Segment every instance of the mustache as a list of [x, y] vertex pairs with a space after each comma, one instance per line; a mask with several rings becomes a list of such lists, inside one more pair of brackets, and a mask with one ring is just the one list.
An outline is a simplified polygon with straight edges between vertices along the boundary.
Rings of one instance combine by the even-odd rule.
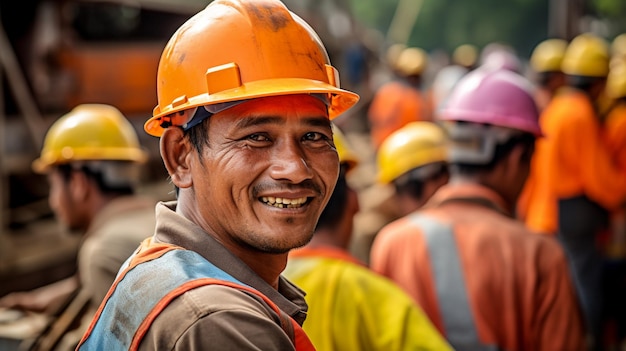
[[286, 182], [282, 182], [262, 183], [255, 185], [252, 190], [254, 197], [258, 197], [260, 193], [269, 192], [279, 192], [285, 190], [293, 191], [298, 190], [304, 190], [302, 189], [312, 190], [319, 195], [323, 195], [321, 188], [314, 182], [310, 178], [300, 183], [296, 184]]

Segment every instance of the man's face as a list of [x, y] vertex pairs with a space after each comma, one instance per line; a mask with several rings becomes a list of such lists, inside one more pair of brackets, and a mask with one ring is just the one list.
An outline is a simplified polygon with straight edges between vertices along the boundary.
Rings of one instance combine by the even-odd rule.
[[339, 163], [325, 104], [316, 98], [306, 95], [292, 95], [256, 99], [238, 105], [211, 117], [208, 126], [209, 141], [200, 156], [194, 153], [191, 172], [194, 192], [200, 225], [229, 247], [237, 246], [269, 253], [283, 253], [307, 243], [311, 237], [318, 219], [334, 188], [339, 173]]

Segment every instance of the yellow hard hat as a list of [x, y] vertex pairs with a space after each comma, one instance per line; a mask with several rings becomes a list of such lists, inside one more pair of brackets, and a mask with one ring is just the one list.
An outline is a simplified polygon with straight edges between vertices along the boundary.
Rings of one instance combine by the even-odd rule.
[[561, 66], [566, 49], [568, 44], [566, 40], [555, 38], [547, 39], [539, 43], [534, 49], [530, 58], [530, 65], [535, 72], [557, 72], [561, 70]]
[[404, 44], [397, 43], [390, 46], [389, 47], [386, 52], [386, 56], [385, 58], [389, 66], [393, 68], [393, 69], [397, 69], [397, 62], [400, 55], [405, 48], [406, 50], [406, 45]]
[[423, 49], [415, 47], [408, 47], [401, 52], [398, 58], [396, 66], [398, 71], [405, 76], [419, 75], [423, 72], [426, 66], [427, 62], [427, 54]]
[[353, 149], [350, 146], [345, 136], [341, 130], [333, 123], [332, 125], [333, 133], [333, 138], [334, 142], [339, 158], [340, 163], [345, 163], [348, 167], [348, 171], [351, 170], [359, 164], [359, 160]]
[[574, 38], [569, 44], [565, 52], [561, 66], [561, 70], [568, 75], [572, 75], [594, 77], [606, 77], [609, 69], [609, 50], [608, 45], [605, 40], [591, 33], [583, 33]]
[[73, 110], [61, 117], [51, 126], [46, 135], [40, 157], [32, 162], [32, 169], [37, 173], [46, 173], [51, 166], [78, 161], [111, 160], [138, 162], [145, 162], [148, 157], [147, 153], [141, 148], [138, 137], [134, 128], [118, 109], [112, 106], [103, 104], [84, 104], [76, 106]]
[[218, 104], [270, 96], [297, 94], [321, 94], [327, 100], [330, 119], [339, 115], [355, 104], [359, 98], [355, 93], [340, 89], [338, 72], [330, 63], [328, 55], [319, 37], [307, 23], [289, 10], [278, 0], [214, 0], [204, 9], [185, 22], [174, 34], [166, 45], [159, 63], [157, 75], [157, 93], [158, 103], [153, 112], [153, 116], [145, 123], [144, 128], [149, 135], [160, 136], [166, 126], [173, 125], [186, 125], [190, 120], [182, 120], [179, 111], [207, 105], [218, 109]]
[[621, 62], [613, 64], [610, 69], [607, 79], [605, 90], [608, 97], [613, 99], [622, 98], [626, 97], [626, 61], [621, 60]]
[[415, 121], [407, 124], [390, 135], [384, 140], [377, 152], [378, 181], [385, 184], [389, 183], [406, 173], [416, 168], [436, 162], [443, 162], [447, 161], [447, 138], [443, 129], [435, 123], [426, 121]]
[[611, 44], [611, 55], [614, 56], [621, 56], [626, 57], [626, 33], [622, 33], [614, 38]]
[[474, 66], [477, 62], [478, 56], [478, 49], [476, 46], [469, 44], [464, 44], [459, 46], [453, 51], [452, 58], [452, 63], [466, 67], [470, 67]]

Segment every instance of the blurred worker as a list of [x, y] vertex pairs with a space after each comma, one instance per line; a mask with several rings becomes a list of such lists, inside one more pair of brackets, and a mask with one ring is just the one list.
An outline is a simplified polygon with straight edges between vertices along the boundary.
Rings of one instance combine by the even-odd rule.
[[452, 63], [438, 71], [433, 81], [430, 91], [433, 109], [435, 114], [443, 107], [447, 98], [454, 87], [463, 76], [473, 70], [476, 66], [478, 58], [478, 50], [475, 45], [467, 44], [462, 44], [455, 48], [452, 55]]
[[401, 350], [452, 350], [411, 297], [389, 280], [371, 271], [347, 251], [353, 228], [353, 217], [359, 210], [357, 194], [348, 184], [347, 173], [357, 166], [358, 160], [341, 131], [335, 127], [334, 138], [340, 162], [339, 179], [331, 197], [318, 222], [312, 240], [302, 248], [291, 251], [284, 275], [306, 292], [306, 300], [310, 308], [303, 328], [318, 350], [332, 351], [337, 350], [382, 350], [386, 351]]
[[423, 49], [415, 47], [408, 47], [403, 50], [398, 57], [395, 64], [396, 79], [382, 85], [375, 93], [367, 113], [370, 129], [370, 133], [373, 149], [377, 149], [385, 138], [394, 131], [412, 121], [427, 120], [431, 119], [428, 103], [424, 98], [422, 91], [422, 75], [426, 67], [428, 57]]
[[[367, 228], [358, 228], [352, 241], [350, 251], [357, 257], [369, 264], [371, 246], [378, 231], [385, 225], [421, 207], [435, 192], [438, 188], [447, 183], [449, 177], [447, 163], [447, 138], [442, 128], [433, 122], [425, 121], [419, 121], [410, 123], [394, 132], [384, 140], [376, 155], [377, 175], [380, 196], [385, 198], [378, 207], [370, 208], [366, 213], [360, 213], [358, 219], [362, 221], [362, 227], [368, 224]], [[383, 187], [390, 187], [389, 193], [382, 192]]]
[[398, 60], [402, 52], [408, 47], [404, 44], [396, 43], [389, 46], [385, 53], [385, 60], [387, 68], [390, 69], [393, 75], [399, 75], [402, 73], [399, 71]]
[[146, 240], [123, 268], [78, 348], [82, 350], [210, 350], [313, 350], [313, 346], [301, 327], [306, 317], [307, 306], [302, 291], [281, 275], [287, 263], [289, 251], [309, 243], [318, 220], [334, 189], [339, 173], [339, 159], [333, 143], [330, 119], [336, 117], [358, 102], [358, 95], [339, 88], [338, 72], [330, 64], [325, 48], [311, 27], [277, 0], [215, 0], [180, 26], [167, 44], [158, 67], [157, 84], [158, 105], [144, 127], [149, 134], [160, 138], [160, 149], [164, 164], [177, 191], [177, 200], [158, 204], [156, 210], [157, 224], [154, 236]]
[[530, 66], [535, 76], [536, 89], [535, 100], [540, 111], [543, 111], [557, 91], [565, 85], [565, 76], [561, 69], [561, 65], [568, 43], [566, 40], [555, 38], [550, 38], [539, 43], [534, 49], [530, 58]]
[[521, 223], [513, 218], [514, 204], [528, 173], [535, 140], [541, 134], [530, 82], [516, 73], [506, 70], [476, 70], [464, 77], [453, 92], [440, 117], [451, 141], [449, 152], [451, 181], [439, 189], [423, 208], [382, 228], [373, 244], [371, 262], [372, 268], [395, 281], [415, 298], [436, 326], [456, 350], [496, 349], [501, 350], [583, 350], [585, 346], [584, 326], [564, 252], [553, 238], [530, 234]]
[[612, 60], [621, 61], [626, 61], [626, 33], [621, 33], [614, 38], [611, 43], [610, 50]]
[[626, 170], [626, 56], [622, 62], [615, 61], [610, 68], [607, 78], [606, 88], [605, 89], [607, 96], [612, 99], [611, 107], [603, 121], [605, 126], [607, 140], [610, 150], [619, 166]]
[[[614, 330], [613, 333], [603, 332], [603, 346], [607, 349], [623, 349], [626, 345], [626, 277], [626, 205], [624, 203], [610, 214], [611, 229], [605, 243], [603, 252], [605, 256], [603, 284], [605, 302], [603, 318], [603, 330]], [[612, 60], [605, 89], [606, 95], [611, 101], [604, 118], [605, 137], [614, 160], [621, 169], [626, 171], [626, 55], [619, 59]]]
[[[561, 69], [561, 65], [568, 43], [563, 39], [550, 38], [539, 43], [532, 52], [530, 60], [530, 64], [536, 87], [534, 97], [540, 113], [543, 111], [558, 91], [565, 85], [565, 75]], [[534, 211], [528, 208], [533, 202], [533, 196], [546, 196], [541, 189], [535, 188], [538, 184], [535, 183], [535, 172], [532, 170], [539, 166], [538, 160], [541, 153], [537, 151], [531, 164], [531, 172], [519, 197], [516, 210], [516, 214], [521, 220], [526, 220], [529, 211]], [[531, 228], [537, 230], [536, 226]], [[538, 144], [538, 149], [542, 146]], [[542, 142], [541, 138], [538, 143]]]
[[51, 313], [80, 289], [80, 293], [75, 299], [82, 299], [82, 303], [90, 305], [89, 320], [110, 288], [120, 267], [145, 238], [152, 234], [155, 224], [154, 211], [156, 200], [134, 194], [140, 174], [139, 165], [147, 160], [147, 154], [140, 146], [138, 137], [132, 125], [116, 107], [102, 104], [83, 104], [76, 107], [53, 124], [46, 135], [40, 157], [33, 162], [34, 172], [47, 174], [50, 186], [49, 203], [59, 222], [71, 231], [80, 233], [84, 237], [78, 253], [78, 271], [76, 275], [32, 291], [12, 293], [0, 299], [0, 306]]
[[[610, 56], [609, 63], [609, 72], [613, 66], [622, 66], [626, 61], [626, 33], [622, 33], [614, 38], [610, 45], [609, 52]], [[608, 96], [607, 91], [611, 89], [607, 87], [599, 96], [596, 100], [597, 108], [601, 116], [600, 118], [603, 122], [605, 118], [609, 113], [609, 110], [612, 109], [617, 100], [614, 96]], [[613, 74], [613, 84], [615, 85], [617, 81], [620, 81], [620, 78], [616, 77], [620, 74]]]
[[542, 233], [557, 233], [570, 259], [575, 280], [593, 342], [598, 349], [601, 332], [602, 290], [601, 286], [603, 257], [598, 240], [606, 236], [609, 229], [609, 214], [620, 206], [626, 198], [626, 172], [618, 167], [603, 137], [597, 99], [604, 90], [609, 67], [609, 50], [605, 40], [592, 34], [584, 33], [574, 38], [567, 47], [561, 67], [566, 76], [567, 90], [556, 95], [540, 116], [540, 122], [547, 137], [537, 142], [537, 152], [533, 161], [532, 175], [535, 187], [527, 207], [526, 223], [529, 228]]
[[398, 216], [404, 216], [423, 206], [426, 202], [440, 187], [448, 182], [447, 149], [447, 138], [442, 128], [433, 122], [424, 121], [410, 123], [391, 134], [383, 143], [377, 153], [378, 181], [384, 184], [391, 184], [394, 189], [394, 202], [398, 203]]

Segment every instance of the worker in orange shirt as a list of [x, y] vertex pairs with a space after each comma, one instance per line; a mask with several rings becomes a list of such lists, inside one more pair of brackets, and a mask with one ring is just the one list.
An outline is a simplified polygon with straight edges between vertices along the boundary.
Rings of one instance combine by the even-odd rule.
[[538, 143], [536, 157], [533, 164], [535, 184], [542, 190], [543, 198], [537, 198], [530, 203], [526, 222], [531, 228], [539, 224], [544, 226], [540, 230], [549, 233], [556, 233], [570, 258], [573, 273], [595, 349], [601, 349], [603, 295], [602, 288], [602, 273], [603, 255], [597, 241], [608, 232], [609, 214], [620, 206], [626, 198], [626, 172], [618, 167], [602, 135], [602, 126], [596, 102], [605, 87], [609, 64], [609, 53], [608, 46], [604, 39], [589, 33], [584, 33], [574, 38], [567, 47], [561, 67], [567, 78], [567, 90], [557, 95], [546, 108], [540, 118], [546, 138]]
[[[605, 91], [608, 98], [612, 100], [602, 118], [604, 125], [604, 132], [607, 144], [612, 155], [617, 164], [622, 170], [626, 171], [626, 60], [622, 61], [616, 61], [611, 67], [607, 79], [607, 83]], [[608, 243], [607, 254], [612, 257], [619, 258], [626, 258], [626, 223], [624, 223], [624, 210], [620, 209], [613, 216], [614, 227], [612, 241]]]
[[565, 76], [561, 69], [561, 65], [568, 43], [565, 39], [549, 38], [539, 43], [534, 49], [530, 58], [530, 66], [535, 76], [535, 81], [537, 88], [535, 95], [535, 100], [541, 112], [552, 99], [555, 94], [565, 83]]
[[528, 173], [536, 138], [542, 134], [530, 82], [519, 74], [505, 69], [496, 70], [478, 68], [464, 77], [458, 84], [438, 118], [442, 121], [451, 142], [449, 150], [450, 182], [438, 190], [424, 207], [384, 227], [374, 241], [371, 256], [371, 268], [394, 280], [418, 301], [435, 325], [456, 350], [569, 350], [586, 350], [584, 323], [564, 251], [554, 238], [532, 234], [513, 215], [514, 205]]
[[[626, 345], [626, 301], [624, 297], [626, 293], [626, 208], [624, 204], [611, 213], [611, 230], [604, 246], [605, 263], [604, 268], [604, 284], [603, 284], [605, 303], [603, 318], [604, 328], [611, 328], [615, 331], [605, 338], [605, 344], [615, 349], [623, 349]], [[606, 141], [615, 160], [621, 169], [626, 170], [626, 56], [618, 57], [613, 53], [605, 91], [607, 98], [611, 100], [608, 108], [603, 117]]]
[[[539, 43], [534, 49], [531, 55], [530, 64], [536, 87], [534, 95], [539, 111], [543, 111], [557, 93], [565, 84], [565, 75], [560, 68], [568, 43], [565, 39], [549, 38]], [[529, 211], [534, 211], [528, 224], [530, 228], [543, 234], [554, 234], [556, 219], [555, 210], [545, 212], [545, 207], [536, 205], [537, 197], [541, 198], [546, 196], [547, 192], [535, 181], [535, 170], [541, 162], [540, 159], [544, 154], [540, 151], [535, 153], [531, 166], [531, 172], [519, 198], [516, 211], [519, 218], [526, 221]], [[545, 214], [552, 214], [552, 224], [543, 224], [545, 220]], [[540, 138], [537, 146], [538, 150], [542, 147]]]
[[397, 78], [382, 85], [375, 94], [367, 113], [370, 130], [370, 136], [374, 150], [378, 149], [383, 140], [394, 131], [412, 121], [427, 120], [431, 119], [428, 104], [422, 93], [422, 76], [427, 64], [427, 55], [425, 51], [416, 47], [409, 47], [402, 50], [395, 62], [391, 62]]

